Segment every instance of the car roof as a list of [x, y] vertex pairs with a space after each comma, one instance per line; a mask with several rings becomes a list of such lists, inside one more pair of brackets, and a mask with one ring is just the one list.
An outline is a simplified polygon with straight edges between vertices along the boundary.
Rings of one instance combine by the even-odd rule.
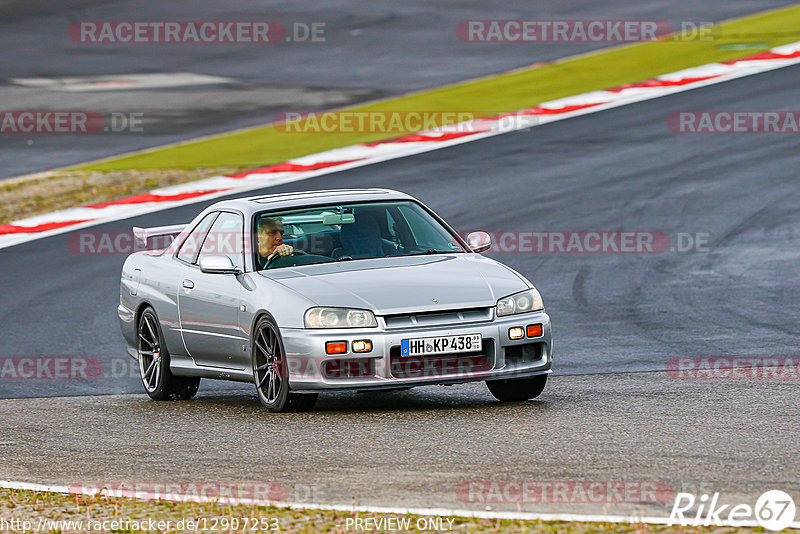
[[260, 211], [264, 209], [279, 209], [310, 206], [335, 203], [365, 202], [387, 200], [417, 200], [404, 193], [388, 189], [376, 188], [368, 189], [345, 189], [310, 191], [294, 192], [255, 196], [226, 200], [215, 204], [211, 209], [233, 208], [248, 212]]

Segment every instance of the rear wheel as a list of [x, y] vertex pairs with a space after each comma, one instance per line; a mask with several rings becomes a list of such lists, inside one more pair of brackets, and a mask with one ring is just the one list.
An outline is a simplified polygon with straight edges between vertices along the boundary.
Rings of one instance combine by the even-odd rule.
[[191, 377], [178, 377], [172, 374], [169, 367], [169, 354], [165, 345], [159, 322], [154, 310], [147, 307], [140, 316], [138, 327], [138, 342], [137, 347], [140, 375], [147, 394], [154, 400], [176, 400], [189, 399], [195, 395], [199, 387], [200, 379]]
[[311, 410], [317, 399], [318, 394], [299, 394], [291, 392], [288, 379], [288, 367], [281, 336], [276, 325], [267, 317], [263, 317], [258, 322], [253, 332], [252, 346], [253, 362], [253, 374], [258, 398], [267, 409], [273, 412], [300, 411]]
[[548, 374], [534, 376], [530, 378], [507, 379], [499, 380], [487, 380], [486, 385], [493, 396], [497, 399], [505, 402], [529, 400], [538, 397], [542, 392], [546, 385]]

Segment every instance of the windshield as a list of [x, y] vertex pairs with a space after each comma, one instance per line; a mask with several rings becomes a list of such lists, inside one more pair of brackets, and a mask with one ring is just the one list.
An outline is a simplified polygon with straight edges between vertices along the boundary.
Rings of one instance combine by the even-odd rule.
[[409, 201], [384, 202], [336, 205], [260, 213], [255, 216], [255, 231], [254, 250], [256, 270], [331, 262], [426, 254], [466, 252], [457, 239], [429, 213], [417, 203]]

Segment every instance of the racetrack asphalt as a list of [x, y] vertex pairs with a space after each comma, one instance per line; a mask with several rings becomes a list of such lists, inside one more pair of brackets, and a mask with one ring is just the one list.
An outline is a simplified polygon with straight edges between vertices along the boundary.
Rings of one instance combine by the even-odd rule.
[[[103, 373], [92, 380], [0, 380], [0, 478], [55, 483], [273, 480], [291, 488], [293, 499], [325, 503], [484, 509], [485, 503], [459, 499], [458, 485], [469, 481], [658, 482], [694, 494], [721, 492], [722, 502], [751, 504], [766, 489], [780, 489], [798, 497], [797, 429], [800, 383], [796, 380], [676, 379], [664, 371], [671, 358], [705, 356], [796, 357], [800, 319], [800, 287], [797, 283], [800, 190], [795, 183], [800, 159], [795, 135], [676, 134], [667, 128], [667, 115], [678, 110], [797, 110], [797, 66], [437, 151], [271, 188], [264, 193], [340, 187], [392, 187], [419, 197], [460, 231], [657, 231], [670, 235], [674, 247], [678, 233], [708, 237], [708, 248], [684, 252], [568, 254], [499, 253], [492, 255], [530, 278], [540, 290], [553, 322], [555, 373], [538, 401], [507, 404], [495, 403], [483, 384], [419, 388], [404, 392], [323, 394], [313, 412], [272, 415], [259, 406], [250, 386], [205, 381], [196, 400], [161, 404], [146, 399], [121, 338], [115, 313], [123, 255], [81, 255], [69, 250], [69, 233], [1, 250], [0, 358], [91, 357], [103, 363]], [[670, 499], [654, 504], [585, 502], [493, 503], [494, 510], [668, 515]], [[186, 222], [205, 206], [205, 202], [90, 228], [91, 232], [129, 232], [132, 227]], [[60, 146], [64, 158], [87, 147]], [[753, 3], [708, 4], [720, 9]], [[43, 162], [55, 153], [42, 149]]]
[[[800, 291], [796, 283], [798, 206], [800, 193], [793, 176], [800, 160], [794, 136], [783, 134], [677, 134], [667, 129], [667, 116], [673, 111], [691, 109], [797, 109], [797, 66], [420, 155], [318, 177], [264, 191], [273, 192], [351, 187], [388, 187], [407, 192], [427, 203], [459, 231], [646, 231], [666, 233], [675, 247], [678, 233], [704, 236], [708, 249], [654, 253], [500, 253], [492, 255], [527, 276], [540, 290], [553, 323], [556, 374], [582, 374], [665, 370], [669, 358], [705, 356], [797, 356]], [[0, 397], [23, 397], [102, 393], [140, 392], [141, 386], [124, 348], [116, 318], [119, 276], [124, 254], [76, 254], [69, 233], [3, 249], [0, 275], [4, 281], [0, 357], [89, 357], [104, 362], [103, 374], [91, 380], [0, 380]], [[129, 232], [132, 225], [149, 226], [187, 222], [209, 202], [205, 202], [94, 227], [91, 232]], [[208, 382], [202, 388], [219, 387], [218, 383]]]
[[[748, 0], [679, 2], [614, 0], [599, 3], [586, 0], [535, 2], [513, 0], [500, 3], [459, 0], [428, 2], [423, 0], [368, 2], [353, 0], [254, 3], [244, 0], [233, 0], [222, 4], [207, 0], [149, 2], [145, 0], [129, 0], [110, 3], [93, 0], [0, 0], [0, 48], [11, 51], [0, 64], [0, 100], [3, 110], [80, 110], [101, 113], [143, 114], [142, 132], [102, 132], [90, 135], [3, 135], [0, 145], [0, 179], [48, 169], [192, 138], [270, 122], [276, 112], [326, 109], [443, 85], [606, 47], [610, 43], [464, 43], [456, 37], [455, 28], [460, 21], [478, 19], [579, 19], [666, 20], [678, 29], [685, 23], [715, 22], [793, 3], [786, 0]], [[274, 20], [285, 24], [321, 22], [325, 24], [325, 43], [292, 42], [265, 46], [184, 44], [87, 44], [70, 41], [66, 30], [71, 23], [88, 20], [159, 21], [184, 20]], [[15, 85], [12, 78], [140, 74], [186, 72], [232, 78], [231, 84], [173, 88], [102, 91], [72, 93]]]
[[[501, 404], [494, 401], [483, 384], [418, 388], [405, 392], [326, 395], [311, 413], [270, 414], [261, 407], [253, 391], [202, 394], [192, 401], [154, 402], [144, 395], [0, 400], [0, 479], [56, 484], [118, 488], [122, 482], [143, 492], [157, 492], [158, 483], [186, 483], [183, 491], [192, 494], [191, 486], [215, 488], [214, 483], [240, 483], [246, 492], [250, 482], [275, 482], [287, 489], [281, 499], [326, 504], [458, 509], [599, 514], [640, 514], [653, 517], [668, 517], [677, 491], [695, 495], [720, 493], [719, 504], [755, 504], [758, 495], [769, 489], [780, 489], [796, 496], [800, 490], [800, 468], [796, 460], [798, 380], [705, 380], [675, 379], [663, 372], [552, 377], [542, 396], [533, 402]], [[520, 491], [522, 481], [535, 490]], [[629, 491], [604, 488], [619, 488], [623, 480]]]

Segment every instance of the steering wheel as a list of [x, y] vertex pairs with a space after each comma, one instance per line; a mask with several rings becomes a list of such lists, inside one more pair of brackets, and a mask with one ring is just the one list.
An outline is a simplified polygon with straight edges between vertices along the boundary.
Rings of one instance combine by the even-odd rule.
[[[264, 270], [268, 269], [273, 262], [277, 259], [283, 257], [285, 257], [279, 254], [275, 254], [270, 257], [265, 265]], [[296, 249], [294, 249], [291, 255], [308, 255], [308, 253], [304, 251]]]

